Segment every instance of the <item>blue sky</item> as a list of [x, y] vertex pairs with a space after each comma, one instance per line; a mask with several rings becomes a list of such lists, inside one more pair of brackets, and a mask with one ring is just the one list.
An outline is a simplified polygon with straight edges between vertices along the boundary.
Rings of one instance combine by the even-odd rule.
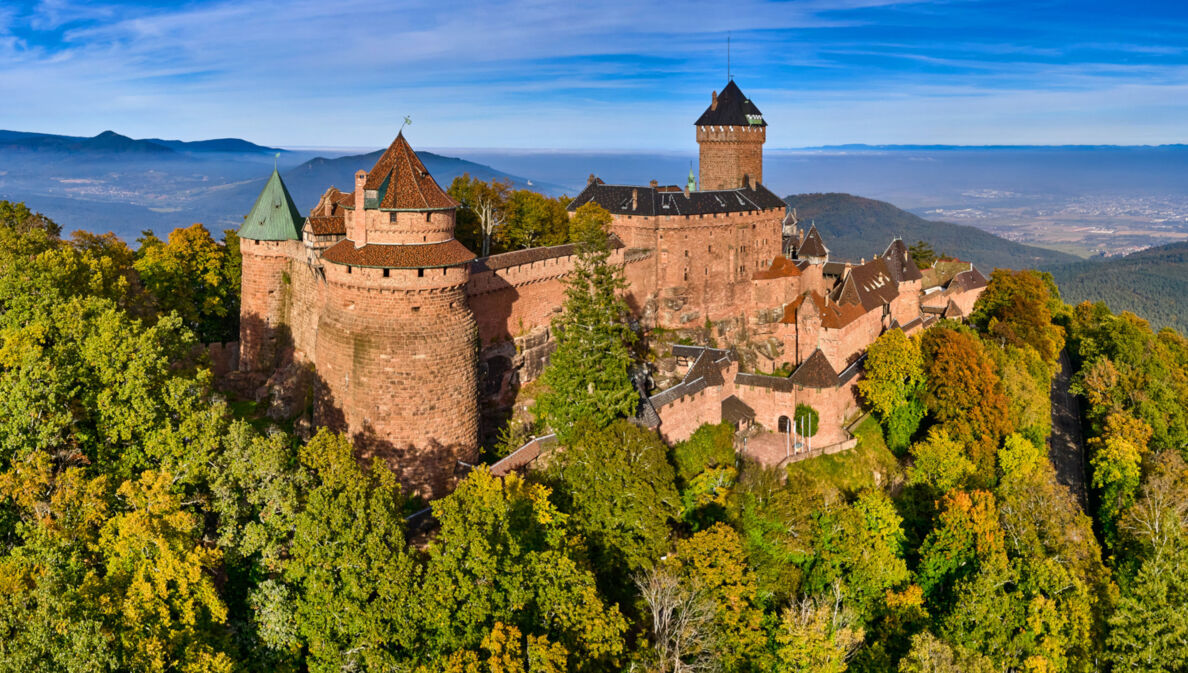
[[692, 123], [726, 80], [726, 36], [731, 35], [733, 74], [769, 120], [768, 148], [848, 143], [1059, 144], [1156, 144], [1188, 141], [1188, 2], [1015, 1], [743, 0], [674, 3], [506, 0], [480, 2], [355, 0], [317, 1], [244, 0], [175, 3], [138, 0], [3, 0], [0, 11], [0, 128], [88, 135], [110, 128], [135, 137], [202, 138], [232, 136], [283, 146], [370, 147], [388, 143], [406, 114], [415, 121], [408, 135], [418, 147], [464, 147], [692, 150]]

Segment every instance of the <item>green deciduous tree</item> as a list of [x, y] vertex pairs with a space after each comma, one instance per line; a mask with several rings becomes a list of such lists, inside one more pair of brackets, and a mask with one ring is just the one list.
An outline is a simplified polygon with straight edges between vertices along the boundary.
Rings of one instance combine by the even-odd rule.
[[925, 484], [935, 489], [939, 493], [944, 493], [955, 487], [963, 485], [969, 476], [975, 472], [975, 466], [969, 459], [964, 446], [950, 436], [947, 430], [942, 427], [935, 427], [930, 430], [926, 439], [913, 445], [911, 451], [914, 461], [907, 471], [909, 483], [916, 484]]
[[630, 348], [636, 337], [627, 324], [628, 308], [621, 295], [625, 285], [618, 268], [610, 264], [606, 236], [610, 214], [593, 203], [580, 207], [574, 217], [574, 226], [583, 231], [573, 272], [566, 281], [566, 293], [562, 313], [553, 323], [557, 346], [542, 376], [544, 390], [537, 399], [535, 411], [565, 442], [577, 420], [586, 419], [599, 426], [606, 426], [615, 418], [634, 414], [639, 396], [628, 373], [632, 360]]
[[1064, 329], [1053, 323], [1053, 317], [1062, 307], [1055, 282], [1050, 274], [1033, 270], [1013, 271], [1006, 269], [995, 269], [986, 288], [979, 297], [970, 316], [970, 323], [1008, 344], [1018, 346], [1029, 346], [1037, 351], [1044, 361], [1053, 367], [1064, 344]]
[[166, 243], [147, 231], [140, 240], [135, 269], [160, 310], [165, 313], [176, 312], [202, 342], [234, 341], [238, 336], [239, 298], [240, 281], [238, 275], [241, 262], [238, 253], [238, 240], [230, 234], [226, 243], [219, 243], [202, 224], [195, 224], [189, 227], [174, 229]]
[[759, 601], [758, 586], [753, 574], [746, 564], [738, 533], [724, 523], [720, 523], [677, 543], [672, 562], [676, 564], [676, 573], [697, 593], [707, 600], [713, 607], [714, 648], [723, 671], [750, 670], [758, 664], [766, 638], [762, 626], [763, 613]]
[[925, 411], [920, 401], [924, 380], [923, 360], [918, 341], [905, 336], [901, 330], [888, 330], [868, 347], [865, 365], [865, 378], [858, 383], [859, 392], [882, 421], [890, 448], [898, 454], [905, 450], [924, 416]]
[[518, 628], [523, 635], [546, 636], [569, 652], [574, 671], [595, 669], [614, 663], [623, 652], [626, 623], [616, 606], [607, 604], [597, 592], [593, 574], [581, 560], [583, 543], [568, 526], [567, 517], [550, 503], [547, 487], [526, 483], [511, 474], [501, 481], [482, 469], [470, 473], [453, 494], [434, 502], [434, 513], [442, 528], [430, 546], [419, 598], [419, 617], [424, 657], [444, 659], [457, 650], [477, 650], [497, 622]]
[[847, 670], [847, 663], [861, 644], [865, 632], [854, 624], [854, 618], [842, 602], [840, 591], [817, 599], [807, 598], [797, 602], [785, 609], [774, 635], [775, 647], [773, 671], [781, 673], [842, 673]]

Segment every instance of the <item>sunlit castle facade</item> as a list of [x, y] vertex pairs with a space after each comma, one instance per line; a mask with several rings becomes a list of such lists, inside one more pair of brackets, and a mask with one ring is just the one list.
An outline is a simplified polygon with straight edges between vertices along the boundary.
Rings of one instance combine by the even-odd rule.
[[[480, 437], [513, 401], [519, 386], [539, 376], [552, 349], [551, 319], [562, 309], [565, 279], [575, 264], [572, 245], [521, 250], [478, 258], [453, 236], [457, 204], [434, 180], [401, 134], [369, 171], [358, 171], [351, 193], [330, 187], [306, 218], [300, 216], [278, 173], [274, 172], [240, 230], [243, 270], [240, 370], [262, 382], [260, 395], [305, 396], [314, 423], [347, 431], [364, 457], [387, 461], [405, 485], [431, 498], [446, 493], [477, 459]], [[782, 430], [796, 403], [812, 403], [821, 413], [820, 442], [844, 446], [849, 439], [843, 423], [858, 407], [851, 387], [866, 347], [885, 329], [918, 330], [938, 317], [967, 315], [986, 280], [971, 266], [936, 275], [929, 288], [900, 240], [862, 265], [832, 260], [818, 231], [785, 226], [785, 203], [762, 183], [766, 119], [732, 80], [695, 122], [701, 190], [691, 175], [686, 185], [613, 185], [593, 176], [568, 209], [595, 202], [611, 213], [611, 262], [620, 267], [627, 282], [626, 299], [642, 329], [702, 330], [707, 325], [734, 350], [682, 348], [680, 383], [662, 391], [641, 391], [639, 422], [656, 427], [669, 441], [684, 439], [700, 424], [728, 420], [752, 431]], [[737, 355], [761, 339], [777, 357], [750, 366], [789, 366], [790, 377], [764, 376], [745, 371]], [[284, 381], [311, 370], [306, 385], [284, 385]]]

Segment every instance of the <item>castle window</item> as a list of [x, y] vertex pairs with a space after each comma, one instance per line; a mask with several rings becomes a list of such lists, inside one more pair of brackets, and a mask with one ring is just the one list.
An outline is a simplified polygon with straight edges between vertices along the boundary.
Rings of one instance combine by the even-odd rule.
[[420, 311], [420, 307], [418, 306], [413, 306], [412, 309], [413, 313], [418, 312]]
[[418, 277], [424, 277], [424, 273], [425, 269], [421, 268], [419, 268], [418, 271]]
[[387, 278], [390, 277], [390, 269], [384, 267], [383, 272], [383, 277]]
[[430, 223], [431, 219], [431, 213], [426, 211], [425, 216], [425, 221]]
[[392, 224], [393, 223], [397, 222], [397, 213], [395, 212], [390, 212], [389, 215], [389, 220]]
[[352, 267], [348, 265], [347, 268], [347, 273], [350, 274], [352, 273]]
[[686, 268], [683, 273], [683, 279], [684, 281], [688, 281], [688, 269]]

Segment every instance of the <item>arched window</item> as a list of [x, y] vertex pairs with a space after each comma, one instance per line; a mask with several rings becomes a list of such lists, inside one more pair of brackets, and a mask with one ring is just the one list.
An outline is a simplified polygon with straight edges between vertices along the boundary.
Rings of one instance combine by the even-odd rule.
[[778, 433], [787, 433], [791, 431], [792, 424], [790, 419], [786, 416], [781, 415], [778, 420]]

